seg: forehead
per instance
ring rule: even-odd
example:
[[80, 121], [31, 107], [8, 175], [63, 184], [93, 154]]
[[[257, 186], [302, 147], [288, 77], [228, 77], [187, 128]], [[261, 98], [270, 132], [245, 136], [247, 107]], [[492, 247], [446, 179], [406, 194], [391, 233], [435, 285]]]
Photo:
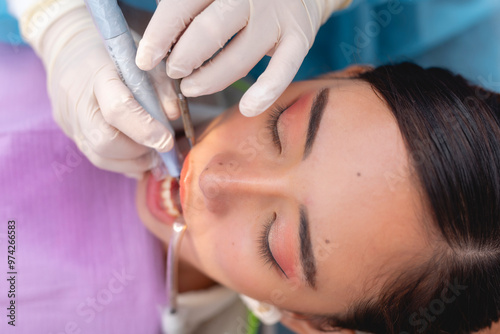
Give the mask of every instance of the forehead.
[[407, 261], [415, 261], [425, 248], [424, 228], [421, 221], [422, 210], [418, 188], [409, 172], [407, 152], [397, 124], [387, 106], [366, 83], [352, 80], [337, 80], [332, 82], [328, 102], [311, 155], [303, 164], [306, 177], [302, 180], [309, 185], [305, 200], [309, 212], [312, 242], [317, 264], [319, 289], [335, 290], [329, 292], [348, 300], [354, 296], [359, 297], [368, 282], [379, 276], [402, 269]]

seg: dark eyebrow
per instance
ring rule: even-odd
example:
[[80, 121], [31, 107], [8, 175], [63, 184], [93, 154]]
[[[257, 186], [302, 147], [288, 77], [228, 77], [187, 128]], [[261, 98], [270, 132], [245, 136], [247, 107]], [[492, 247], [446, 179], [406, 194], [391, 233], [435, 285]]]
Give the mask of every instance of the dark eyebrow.
[[325, 108], [328, 102], [328, 96], [329, 90], [326, 88], [322, 88], [315, 97], [311, 107], [308, 126], [303, 158], [304, 161], [311, 152], [314, 141], [316, 137], [321, 119], [324, 113]]
[[314, 289], [316, 288], [316, 267], [314, 255], [312, 250], [312, 246], [311, 241], [309, 230], [309, 222], [306, 207], [301, 205], [299, 209], [300, 213], [299, 235], [300, 243], [300, 258], [303, 271], [306, 278], [307, 283]]

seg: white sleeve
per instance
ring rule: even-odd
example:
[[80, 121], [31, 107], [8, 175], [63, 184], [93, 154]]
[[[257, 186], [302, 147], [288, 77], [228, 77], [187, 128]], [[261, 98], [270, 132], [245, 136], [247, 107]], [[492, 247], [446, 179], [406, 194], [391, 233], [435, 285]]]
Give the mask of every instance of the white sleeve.
[[44, 1], [42, 0], [7, 0], [8, 9], [11, 14], [18, 19], [20, 18], [22, 14], [26, 12], [29, 8], [38, 3], [40, 3]]

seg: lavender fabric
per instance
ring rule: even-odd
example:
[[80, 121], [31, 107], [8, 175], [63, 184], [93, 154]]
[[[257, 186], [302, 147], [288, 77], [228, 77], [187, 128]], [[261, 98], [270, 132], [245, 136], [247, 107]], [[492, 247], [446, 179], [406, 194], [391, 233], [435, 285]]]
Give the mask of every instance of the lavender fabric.
[[[0, 333], [76, 334], [93, 333], [119, 334], [160, 333], [160, 307], [165, 304], [164, 272], [165, 268], [161, 244], [147, 231], [138, 218], [135, 207], [135, 182], [120, 175], [100, 170], [93, 166], [52, 120], [50, 104], [46, 93], [45, 74], [41, 63], [30, 48], [0, 43]], [[8, 250], [7, 225], [8, 220], [16, 221], [15, 278], [15, 328], [8, 324], [9, 304], [8, 292], [10, 288], [7, 261]]]

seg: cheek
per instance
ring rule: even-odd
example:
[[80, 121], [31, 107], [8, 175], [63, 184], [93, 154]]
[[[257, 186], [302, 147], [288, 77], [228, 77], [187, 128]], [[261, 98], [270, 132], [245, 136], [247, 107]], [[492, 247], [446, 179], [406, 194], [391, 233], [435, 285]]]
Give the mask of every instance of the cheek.
[[191, 237], [203, 271], [220, 283], [241, 293], [253, 296], [265, 297], [272, 278], [269, 268], [263, 264], [258, 253], [257, 242], [259, 234], [259, 225], [250, 211], [241, 211], [214, 221], [206, 222], [208, 227], [198, 230], [194, 229], [200, 225], [193, 226]]
[[233, 123], [228, 125], [226, 135], [229, 139], [230, 135], [233, 141], [225, 143], [232, 148], [234, 153], [236, 153], [242, 157], [243, 161], [250, 162], [254, 161], [262, 154], [266, 154], [273, 151], [272, 137], [269, 129], [268, 128], [268, 115], [266, 113], [250, 119], [242, 116], [237, 117]]
[[[197, 252], [206, 271], [219, 282], [230, 287], [238, 291], [244, 291], [248, 289], [251, 282], [255, 282], [252, 276], [254, 272], [252, 264], [250, 250], [252, 246], [249, 235], [239, 230], [224, 228], [217, 229], [213, 228], [202, 236], [194, 236]], [[229, 222], [219, 221], [218, 224], [235, 223]]]
[[254, 161], [262, 154], [266, 154], [272, 150], [272, 139], [269, 131], [267, 127], [268, 114], [262, 114], [256, 117], [248, 118], [241, 115], [237, 109], [233, 109], [217, 123], [213, 127], [209, 127], [207, 132], [201, 135], [199, 144], [195, 146], [194, 151], [200, 157], [204, 157], [207, 161], [216, 154], [227, 153], [229, 152], [237, 154], [245, 162], [250, 162]]

